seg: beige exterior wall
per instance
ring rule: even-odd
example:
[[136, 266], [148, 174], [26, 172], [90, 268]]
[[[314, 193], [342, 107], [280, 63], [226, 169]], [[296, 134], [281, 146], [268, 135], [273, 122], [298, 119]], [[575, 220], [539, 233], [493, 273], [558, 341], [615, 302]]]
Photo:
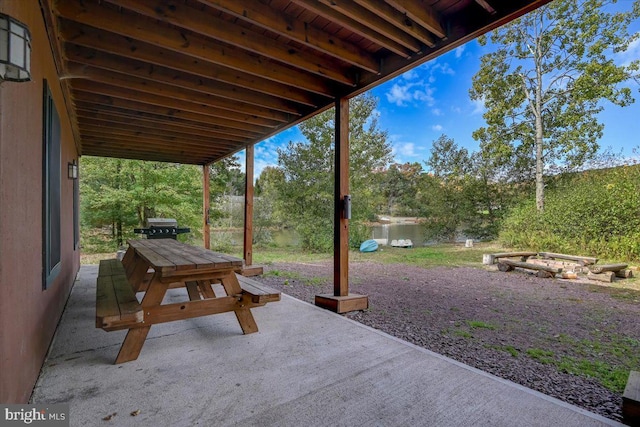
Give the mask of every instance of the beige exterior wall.
[[[71, 128], [38, 0], [1, 0], [0, 11], [28, 25], [32, 36], [32, 81], [24, 83], [5, 82], [0, 85], [0, 403], [24, 403], [29, 399], [79, 267], [79, 252], [74, 250], [73, 233], [73, 181], [67, 178], [67, 163], [78, 157], [72, 136]], [[45, 78], [50, 86], [61, 123], [61, 271], [48, 290], [43, 290], [42, 234], [43, 190], [42, 180], [43, 148], [43, 82]]]

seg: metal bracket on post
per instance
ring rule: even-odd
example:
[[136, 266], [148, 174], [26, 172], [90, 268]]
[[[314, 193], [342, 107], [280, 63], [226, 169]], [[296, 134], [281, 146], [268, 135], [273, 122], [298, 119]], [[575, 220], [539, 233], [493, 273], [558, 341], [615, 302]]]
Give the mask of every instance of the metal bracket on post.
[[343, 199], [343, 208], [344, 218], [347, 219], [351, 219], [351, 196], [349, 195], [345, 195]]

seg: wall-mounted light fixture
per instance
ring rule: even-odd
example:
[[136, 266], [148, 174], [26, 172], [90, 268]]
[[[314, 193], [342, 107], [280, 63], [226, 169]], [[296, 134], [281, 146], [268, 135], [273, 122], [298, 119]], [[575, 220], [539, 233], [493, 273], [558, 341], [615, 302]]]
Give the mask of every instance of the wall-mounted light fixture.
[[68, 178], [74, 180], [78, 178], [78, 163], [77, 165], [75, 158], [72, 162], [68, 163]]
[[27, 27], [22, 23], [5, 14], [0, 14], [0, 83], [3, 81], [11, 81], [22, 82], [31, 80], [30, 71], [31, 36]]

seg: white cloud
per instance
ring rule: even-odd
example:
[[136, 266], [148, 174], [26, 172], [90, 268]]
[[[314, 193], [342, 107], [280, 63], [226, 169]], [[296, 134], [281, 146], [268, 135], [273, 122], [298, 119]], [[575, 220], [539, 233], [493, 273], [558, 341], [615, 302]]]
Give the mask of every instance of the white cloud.
[[443, 130], [443, 126], [439, 124], [438, 124], [431, 126], [432, 130], [439, 132]]
[[438, 116], [442, 116], [443, 114], [443, 113], [440, 108], [435, 108], [431, 110], [433, 115]]
[[630, 66], [631, 62], [635, 60], [640, 59], [640, 38], [635, 40], [631, 43], [626, 51], [616, 54], [617, 63], [623, 66]]
[[462, 55], [465, 49], [466, 44], [461, 46], [457, 47], [454, 52], [455, 52], [455, 56], [456, 58], [460, 58]]
[[412, 69], [402, 74], [402, 78], [406, 80], [413, 80], [419, 77], [418, 72], [414, 69]]
[[387, 100], [391, 103], [393, 103], [399, 106], [405, 106], [411, 103], [416, 104], [412, 101], [420, 101], [425, 103], [430, 106], [434, 104], [435, 101], [433, 95], [434, 89], [422, 81], [404, 84], [396, 83], [391, 87], [390, 91], [386, 93]]
[[485, 103], [485, 99], [480, 99], [478, 100], [472, 100], [471, 103], [473, 106], [473, 111], [470, 113], [473, 115], [483, 114], [486, 110]]

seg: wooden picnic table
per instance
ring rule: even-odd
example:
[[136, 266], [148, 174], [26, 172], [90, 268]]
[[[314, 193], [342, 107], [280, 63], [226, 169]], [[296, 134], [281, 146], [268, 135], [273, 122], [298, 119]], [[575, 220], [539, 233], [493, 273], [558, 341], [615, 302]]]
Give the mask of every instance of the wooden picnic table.
[[[106, 330], [129, 329], [116, 360], [116, 364], [137, 359], [151, 326], [155, 324], [232, 311], [235, 313], [244, 334], [257, 332], [258, 328], [250, 309], [280, 299], [280, 293], [263, 287], [258, 282], [239, 277], [236, 273], [241, 270], [243, 261], [239, 258], [182, 243], [172, 239], [142, 240], [128, 240], [129, 247], [121, 263], [102, 264], [98, 279], [97, 318], [98, 326]], [[165, 294], [170, 287], [183, 287], [187, 289], [189, 301], [162, 304]], [[105, 316], [109, 303], [116, 305], [119, 312], [118, 318]], [[221, 284], [225, 295], [217, 295], [211, 284]], [[101, 278], [113, 284], [113, 289], [106, 286], [107, 291], [101, 291]], [[137, 307], [136, 292], [144, 292], [141, 302]], [[108, 292], [113, 292], [116, 302], [111, 301]], [[118, 270], [124, 273], [119, 276]]]

